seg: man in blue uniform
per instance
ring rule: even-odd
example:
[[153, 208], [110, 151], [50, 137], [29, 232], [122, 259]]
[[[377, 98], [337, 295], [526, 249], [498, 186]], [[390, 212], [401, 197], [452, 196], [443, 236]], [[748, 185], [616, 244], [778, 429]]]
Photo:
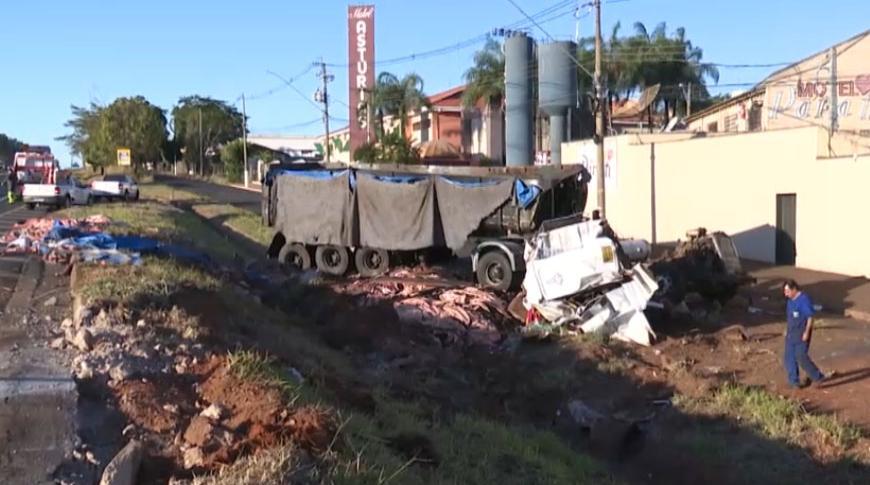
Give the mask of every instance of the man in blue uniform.
[[793, 280], [787, 280], [783, 286], [783, 290], [787, 300], [786, 310], [787, 314], [787, 325], [785, 341], [784, 360], [783, 364], [787, 373], [790, 387], [795, 388], [800, 388], [799, 373], [799, 364], [814, 384], [824, 381], [825, 377], [810, 358], [808, 352], [812, 334], [814, 309], [813, 304], [809, 296], [802, 292], [798, 284]]

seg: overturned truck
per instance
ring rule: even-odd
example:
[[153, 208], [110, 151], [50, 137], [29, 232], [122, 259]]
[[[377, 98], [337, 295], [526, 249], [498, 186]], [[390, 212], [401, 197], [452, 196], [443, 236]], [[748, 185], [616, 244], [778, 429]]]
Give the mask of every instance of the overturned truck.
[[383, 165], [339, 165], [307, 164], [279, 168], [268, 173], [263, 186], [262, 213], [265, 224], [275, 228], [276, 234], [269, 249], [269, 256], [300, 269], [316, 268], [325, 274], [344, 275], [353, 267], [363, 276], [374, 276], [388, 272], [392, 260], [401, 255], [413, 255], [446, 248], [459, 257], [469, 257], [479, 285], [505, 290], [519, 282], [524, 268], [524, 237], [534, 233], [544, 221], [582, 212], [586, 203], [588, 175], [581, 166], [501, 167], [450, 167]]

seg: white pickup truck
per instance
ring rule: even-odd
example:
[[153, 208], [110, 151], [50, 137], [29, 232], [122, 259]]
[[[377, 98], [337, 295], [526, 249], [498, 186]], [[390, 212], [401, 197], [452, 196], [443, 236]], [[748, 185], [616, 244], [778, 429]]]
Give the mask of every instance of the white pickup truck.
[[105, 175], [102, 180], [92, 182], [91, 187], [94, 197], [101, 199], [108, 199], [139, 200], [139, 188], [135, 179], [128, 175], [122, 174]]
[[74, 204], [79, 205], [89, 205], [93, 200], [91, 189], [74, 178], [70, 176], [60, 180], [55, 184], [23, 184], [22, 197], [23, 201], [30, 210], [38, 206], [46, 206], [58, 208], [67, 207]]

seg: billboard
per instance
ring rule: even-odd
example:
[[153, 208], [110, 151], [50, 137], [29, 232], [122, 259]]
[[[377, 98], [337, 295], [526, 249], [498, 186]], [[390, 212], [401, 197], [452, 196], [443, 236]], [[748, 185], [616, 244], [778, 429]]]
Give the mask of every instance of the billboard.
[[128, 148], [117, 148], [117, 164], [120, 166], [127, 166], [131, 165], [131, 150]]
[[374, 5], [369, 5], [348, 6], [349, 88], [349, 140], [351, 157], [356, 149], [366, 143], [368, 127], [364, 119], [359, 119], [366, 114], [364, 110], [366, 98], [366, 93], [373, 88], [375, 83], [374, 46]]

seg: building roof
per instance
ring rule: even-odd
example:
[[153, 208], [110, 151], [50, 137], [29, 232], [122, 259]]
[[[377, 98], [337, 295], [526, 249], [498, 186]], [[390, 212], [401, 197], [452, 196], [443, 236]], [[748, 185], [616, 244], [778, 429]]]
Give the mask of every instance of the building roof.
[[780, 75], [786, 73], [790, 70], [801, 64], [826, 53], [832, 48], [839, 48], [848, 44], [850, 47], [869, 35], [870, 35], [870, 28], [845, 40], [814, 53], [798, 61], [776, 71], [766, 77], [754, 87], [754, 90], [761, 87]]
[[737, 96], [733, 96], [726, 100], [694, 113], [685, 120], [689, 123], [703, 117], [726, 108], [764, 94], [763, 88], [755, 88]]
[[428, 96], [428, 99], [430, 103], [434, 104], [462, 93], [466, 90], [467, 85], [460, 85], [438, 93]]
[[779, 76], [814, 58], [824, 54], [833, 47], [839, 48], [848, 45], [850, 47], [869, 35], [870, 37], [870, 30], [866, 30], [847, 39], [810, 55], [785, 67], [773, 72], [767, 76], [750, 90], [742, 95], [733, 97], [709, 107], [687, 118], [687, 122], [691, 122], [699, 118], [728, 107], [756, 96], [763, 93], [766, 85]]

